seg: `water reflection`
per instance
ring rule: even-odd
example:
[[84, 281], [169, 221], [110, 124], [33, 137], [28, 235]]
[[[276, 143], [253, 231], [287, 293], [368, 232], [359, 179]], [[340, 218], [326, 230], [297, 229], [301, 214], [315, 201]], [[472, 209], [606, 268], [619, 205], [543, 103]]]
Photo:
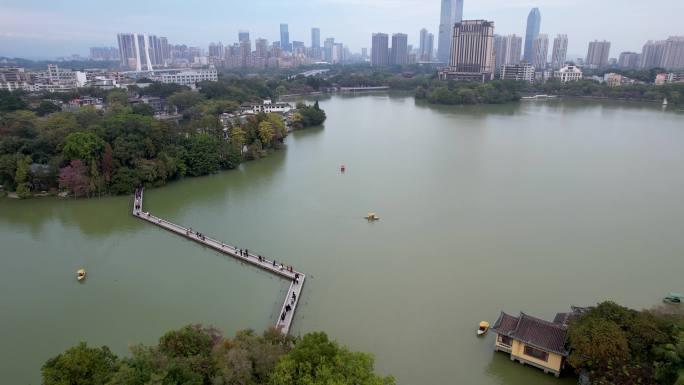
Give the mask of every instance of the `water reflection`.
[[560, 378], [555, 378], [553, 375], [545, 374], [539, 369], [523, 365], [519, 363], [511, 361], [509, 354], [502, 352], [492, 352], [491, 359], [486, 368], [486, 373], [488, 377], [494, 380], [499, 384], [524, 384], [547, 385], [573, 385], [577, 384], [577, 380], [572, 373], [565, 374]]

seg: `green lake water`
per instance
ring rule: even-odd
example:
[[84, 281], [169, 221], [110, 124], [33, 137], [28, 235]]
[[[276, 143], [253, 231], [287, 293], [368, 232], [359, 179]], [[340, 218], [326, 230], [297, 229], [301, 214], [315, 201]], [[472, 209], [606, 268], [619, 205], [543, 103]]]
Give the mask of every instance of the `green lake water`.
[[[561, 100], [492, 106], [432, 107], [400, 95], [372, 94], [352, 97], [337, 96], [320, 100], [329, 117], [324, 127], [295, 132], [287, 140], [287, 148], [262, 160], [245, 164], [240, 169], [208, 177], [188, 179], [146, 192], [145, 210], [211, 236], [292, 265], [309, 274], [293, 328], [294, 335], [322, 329], [352, 349], [374, 353], [378, 372], [396, 375], [399, 384], [574, 384], [573, 378], [559, 379], [511, 362], [503, 353], [493, 353], [493, 333], [480, 339], [474, 336], [479, 320], [495, 321], [500, 310], [549, 318], [572, 305], [589, 305], [608, 298], [636, 308], [655, 306], [666, 292], [684, 290], [684, 114], [649, 105]], [[92, 345], [107, 345], [122, 355], [132, 343], [153, 343], [164, 331], [190, 323], [214, 324], [229, 335], [242, 328], [262, 329], [274, 323], [288, 283], [250, 266], [246, 266], [130, 216], [130, 196], [87, 200], [0, 200], [0, 370], [5, 384], [39, 384], [41, 365], [46, 359], [83, 340]], [[82, 265], [89, 272], [85, 284], [76, 283], [75, 272]], [[362, 218], [371, 210], [382, 218], [372, 224]], [[345, 175], [338, 172], [341, 164], [348, 166]]]

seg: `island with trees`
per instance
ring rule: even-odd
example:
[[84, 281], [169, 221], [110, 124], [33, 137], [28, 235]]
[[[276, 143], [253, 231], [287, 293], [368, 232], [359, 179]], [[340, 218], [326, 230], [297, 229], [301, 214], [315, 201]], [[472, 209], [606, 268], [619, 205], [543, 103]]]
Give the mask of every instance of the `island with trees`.
[[[237, 167], [241, 162], [261, 158], [282, 147], [289, 130], [320, 125], [325, 121], [326, 115], [317, 102], [312, 105], [299, 104], [288, 123], [277, 113], [262, 113], [225, 122], [220, 119], [221, 114], [236, 112], [244, 102], [276, 97], [280, 83], [258, 78], [225, 77], [218, 82], [201, 82], [198, 91], [172, 84], [153, 83], [144, 88], [135, 86], [126, 91], [119, 89], [105, 91], [98, 89], [83, 89], [73, 93], [31, 95], [0, 90], [0, 193], [16, 192], [16, 197], [25, 198], [41, 193], [61, 191], [77, 197], [87, 197], [131, 193], [137, 185], [158, 186], [186, 176], [201, 176]], [[103, 109], [85, 105], [72, 110], [61, 110], [59, 103], [86, 97], [103, 99]], [[150, 104], [137, 101], [144, 97], [153, 98], [164, 101], [164, 116], [159, 116]]]

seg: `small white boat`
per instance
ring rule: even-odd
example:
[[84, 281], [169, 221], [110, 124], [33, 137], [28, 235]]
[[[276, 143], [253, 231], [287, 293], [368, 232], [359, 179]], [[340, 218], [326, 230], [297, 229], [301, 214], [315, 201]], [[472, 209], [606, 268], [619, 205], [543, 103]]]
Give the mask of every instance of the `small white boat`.
[[86, 277], [86, 273], [85, 269], [82, 268], [77, 271], [76, 276], [78, 281], [83, 281]]
[[369, 221], [376, 221], [380, 219], [376, 214], [371, 212], [372, 213], [368, 213], [368, 215], [364, 218], [367, 219]]
[[662, 103], [663, 106], [667, 106], [668, 105], [668, 101], [667, 98], [664, 98], [663, 102]]

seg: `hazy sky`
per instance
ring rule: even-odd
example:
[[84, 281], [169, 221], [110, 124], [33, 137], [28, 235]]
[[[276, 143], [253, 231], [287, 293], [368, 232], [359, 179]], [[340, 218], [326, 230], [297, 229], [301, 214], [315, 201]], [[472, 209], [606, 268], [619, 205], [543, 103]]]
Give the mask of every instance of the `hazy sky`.
[[[279, 22], [289, 23], [291, 40], [301, 40], [310, 45], [310, 27], [320, 27], [322, 40], [331, 36], [358, 52], [361, 47], [370, 47], [371, 32], [403, 32], [409, 34], [409, 44], [417, 44], [419, 29], [424, 27], [436, 34], [438, 28], [440, 0], [158, 0], [118, 0], [114, 1], [92, 0], [0, 0], [0, 56], [35, 58], [50, 58], [74, 53], [87, 55], [89, 46], [116, 46], [116, 32], [144, 32], [168, 37], [170, 42], [206, 47], [211, 41], [236, 42], [238, 29], [249, 29], [252, 40], [261, 36], [271, 41], [279, 40]], [[596, 39], [612, 41], [611, 57], [615, 57], [622, 51], [630, 50], [639, 52], [647, 39], [663, 39], [671, 35], [684, 35], [684, 0], [465, 0], [464, 15], [465, 19], [487, 19], [495, 22], [497, 34], [524, 34], [527, 15], [531, 7], [539, 7], [542, 15], [541, 32], [553, 36], [558, 33], [568, 33], [570, 58], [585, 54], [588, 41]]]

